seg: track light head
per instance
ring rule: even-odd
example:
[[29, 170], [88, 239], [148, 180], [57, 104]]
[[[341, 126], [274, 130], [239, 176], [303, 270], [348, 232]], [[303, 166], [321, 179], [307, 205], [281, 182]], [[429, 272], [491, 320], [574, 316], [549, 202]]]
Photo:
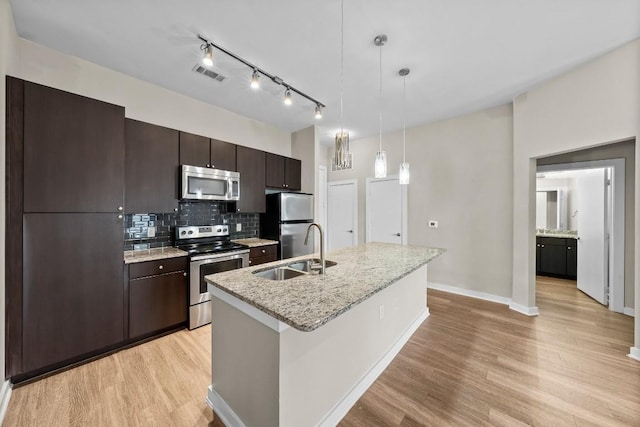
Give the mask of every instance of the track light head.
[[203, 45], [203, 51], [205, 52], [203, 57], [202, 60], [203, 64], [209, 67], [213, 66], [213, 47], [209, 44], [205, 44], [207, 45]]
[[322, 117], [322, 107], [319, 105], [321, 104], [316, 104], [315, 111], [315, 118], [317, 119], [321, 119]]
[[258, 89], [260, 85], [259, 82], [259, 75], [258, 71], [254, 69], [253, 73], [252, 74], [250, 86], [253, 89]]
[[292, 103], [291, 92], [289, 88], [288, 87], [285, 91], [284, 96], [284, 104], [287, 105], [291, 105]]

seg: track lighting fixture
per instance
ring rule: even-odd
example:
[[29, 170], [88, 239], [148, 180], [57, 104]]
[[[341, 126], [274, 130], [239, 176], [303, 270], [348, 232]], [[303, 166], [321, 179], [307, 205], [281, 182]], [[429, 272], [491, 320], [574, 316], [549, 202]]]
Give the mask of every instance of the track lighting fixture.
[[289, 88], [287, 88], [284, 93], [284, 104], [287, 105], [291, 105], [292, 103], [291, 93]]
[[208, 39], [201, 35], [197, 35], [198, 39], [202, 42], [201, 49], [204, 52], [202, 60], [203, 64], [209, 67], [213, 66], [213, 48], [215, 48], [248, 67], [252, 70], [252, 75], [250, 85], [251, 88], [255, 89], [259, 88], [260, 84], [259, 79], [261, 75], [269, 79], [275, 84], [285, 87], [284, 102], [287, 105], [292, 105], [292, 91], [315, 104], [315, 117], [318, 119], [322, 117], [322, 109], [326, 107], [324, 104], [292, 86], [286, 83], [283, 79], [278, 76], [274, 75], [259, 67]]
[[260, 85], [259, 82], [259, 75], [257, 71], [258, 70], [254, 70], [252, 74], [250, 86], [253, 89], [258, 89]]
[[210, 44], [206, 43], [208, 44], [203, 45], [203, 51], [205, 52], [203, 57], [202, 60], [203, 64], [209, 67], [213, 66], [213, 48]]

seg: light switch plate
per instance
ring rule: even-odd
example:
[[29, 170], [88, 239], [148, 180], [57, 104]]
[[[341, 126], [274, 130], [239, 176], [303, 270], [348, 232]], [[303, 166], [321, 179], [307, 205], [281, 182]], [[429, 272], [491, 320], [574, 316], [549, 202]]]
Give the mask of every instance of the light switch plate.
[[438, 221], [434, 220], [429, 220], [428, 223], [429, 228], [438, 228]]
[[237, 232], [242, 231], [242, 225], [241, 223], [237, 223], [236, 226], [236, 230]]
[[150, 237], [155, 237], [156, 229], [156, 227], [154, 226], [149, 226], [147, 229], [147, 237], [152, 238]]

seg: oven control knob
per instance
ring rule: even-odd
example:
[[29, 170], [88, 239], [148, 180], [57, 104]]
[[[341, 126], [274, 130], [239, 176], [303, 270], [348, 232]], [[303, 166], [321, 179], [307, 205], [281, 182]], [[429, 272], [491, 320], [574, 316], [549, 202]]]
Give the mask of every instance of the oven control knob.
[[181, 235], [186, 235], [186, 231], [183, 230], [181, 233]]
[[188, 232], [189, 235], [192, 235], [193, 233], [192, 229], [191, 231], [190, 229]]
[[223, 229], [218, 228], [220, 229], [217, 229], [217, 231], [218, 233], [223, 231], [221, 230]]

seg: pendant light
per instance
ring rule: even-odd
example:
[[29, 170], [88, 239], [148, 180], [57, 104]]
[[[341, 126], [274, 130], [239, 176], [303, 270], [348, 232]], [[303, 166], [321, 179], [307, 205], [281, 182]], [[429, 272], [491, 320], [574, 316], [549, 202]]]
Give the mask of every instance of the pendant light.
[[399, 74], [403, 79], [403, 160], [400, 164], [399, 173], [399, 184], [404, 185], [408, 185], [410, 182], [410, 175], [409, 164], [406, 160], [406, 77], [410, 72], [410, 68], [403, 68], [399, 70]]
[[335, 139], [334, 170], [352, 169], [352, 155], [349, 149], [349, 132], [344, 130], [343, 97], [344, 63], [344, 0], [341, 0], [341, 40], [340, 85], [340, 132], [336, 133]]
[[386, 152], [382, 148], [382, 46], [386, 43], [388, 39], [386, 35], [379, 35], [374, 38], [374, 44], [379, 47], [379, 66], [380, 70], [379, 95], [379, 150], [376, 155], [374, 166], [374, 174], [376, 178], [384, 178], [387, 174], [387, 165]]

